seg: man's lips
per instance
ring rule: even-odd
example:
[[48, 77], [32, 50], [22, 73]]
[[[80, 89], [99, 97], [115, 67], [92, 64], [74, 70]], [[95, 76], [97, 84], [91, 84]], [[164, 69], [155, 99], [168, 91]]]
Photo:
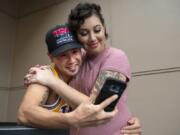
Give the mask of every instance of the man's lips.
[[65, 67], [71, 71], [77, 70], [76, 69], [78, 65], [79, 64], [75, 64], [73, 65]]

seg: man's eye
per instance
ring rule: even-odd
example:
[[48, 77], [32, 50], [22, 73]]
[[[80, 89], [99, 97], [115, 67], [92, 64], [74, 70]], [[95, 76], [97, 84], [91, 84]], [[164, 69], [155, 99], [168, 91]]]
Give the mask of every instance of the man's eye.
[[64, 54], [62, 54], [58, 57], [66, 57], [66, 55]]
[[73, 50], [73, 54], [76, 54], [78, 51], [79, 50]]

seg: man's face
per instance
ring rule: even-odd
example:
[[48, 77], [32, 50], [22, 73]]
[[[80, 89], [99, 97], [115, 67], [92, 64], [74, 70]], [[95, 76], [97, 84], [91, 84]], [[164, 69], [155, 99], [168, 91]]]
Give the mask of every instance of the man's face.
[[63, 76], [70, 77], [71, 77], [77, 74], [79, 70], [80, 66], [82, 62], [82, 54], [80, 49], [72, 49], [70, 50], [65, 52], [61, 54], [56, 57], [52, 57], [51, 59], [52, 61], [56, 66], [59, 70], [61, 75]]

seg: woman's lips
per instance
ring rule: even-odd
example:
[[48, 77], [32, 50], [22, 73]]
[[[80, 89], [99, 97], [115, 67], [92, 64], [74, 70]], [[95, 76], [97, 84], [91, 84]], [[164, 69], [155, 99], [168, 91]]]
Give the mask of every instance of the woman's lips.
[[88, 45], [91, 49], [92, 47], [93, 49], [98, 47], [98, 43], [92, 43]]

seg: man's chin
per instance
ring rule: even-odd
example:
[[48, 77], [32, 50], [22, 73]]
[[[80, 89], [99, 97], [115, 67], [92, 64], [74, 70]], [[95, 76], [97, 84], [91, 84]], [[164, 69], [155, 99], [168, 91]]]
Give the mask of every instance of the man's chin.
[[68, 72], [69, 76], [74, 76], [79, 72], [77, 71], [70, 71]]

